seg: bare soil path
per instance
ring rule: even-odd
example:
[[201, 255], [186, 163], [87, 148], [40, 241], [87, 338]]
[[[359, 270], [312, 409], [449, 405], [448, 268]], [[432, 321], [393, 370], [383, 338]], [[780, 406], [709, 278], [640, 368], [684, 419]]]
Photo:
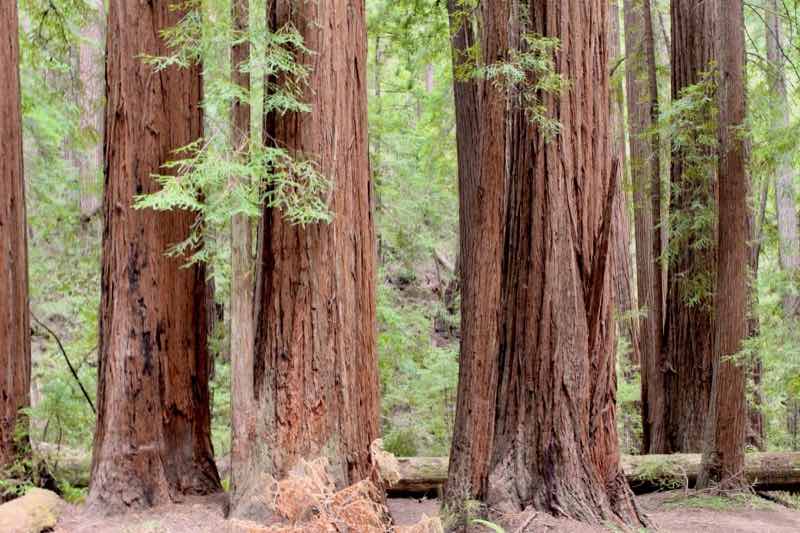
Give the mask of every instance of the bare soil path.
[[[743, 498], [734, 500], [675, 491], [638, 497], [638, 501], [653, 523], [653, 531], [669, 533], [800, 533], [800, 512], [754, 497]], [[258, 531], [244, 523], [234, 523], [225, 519], [227, 496], [223, 495], [189, 498], [183, 503], [161, 507], [145, 512], [107, 518], [91, 512], [79, 506], [70, 506], [54, 531], [60, 533], [235, 533]], [[539, 513], [532, 518], [530, 513], [523, 513], [500, 521], [508, 533], [560, 532], [567, 533], [597, 533], [616, 531], [612, 528], [593, 527], [566, 520], [559, 520]], [[424, 515], [431, 516], [438, 514], [438, 500], [409, 498], [388, 500], [388, 507], [397, 525], [412, 525]], [[475, 533], [491, 532], [488, 528], [476, 527]]]

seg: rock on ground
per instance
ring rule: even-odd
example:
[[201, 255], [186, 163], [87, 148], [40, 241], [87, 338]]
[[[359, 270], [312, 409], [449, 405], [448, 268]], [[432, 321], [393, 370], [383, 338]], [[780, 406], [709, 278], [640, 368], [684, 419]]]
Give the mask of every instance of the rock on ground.
[[7, 533], [40, 533], [54, 528], [66, 503], [59, 496], [52, 492], [44, 489], [35, 488], [30, 490], [23, 496], [0, 506], [0, 532]]

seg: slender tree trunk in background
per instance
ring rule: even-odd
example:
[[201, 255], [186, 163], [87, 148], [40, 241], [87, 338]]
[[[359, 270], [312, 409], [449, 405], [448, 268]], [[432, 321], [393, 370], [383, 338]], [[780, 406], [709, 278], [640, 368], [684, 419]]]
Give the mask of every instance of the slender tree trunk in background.
[[17, 2], [3, 2], [0, 6], [0, 95], [0, 301], [4, 304], [0, 315], [0, 469], [16, 459], [22, 444], [14, 436], [19, 423], [24, 422], [19, 415], [20, 409], [28, 406], [31, 373], [27, 257], [25, 190], [23, 170]]
[[[663, 452], [702, 452], [704, 424], [707, 418], [711, 387], [711, 364], [713, 352], [714, 324], [712, 295], [715, 287], [716, 251], [716, 229], [710, 239], [713, 245], [699, 246], [698, 241], [709, 240], [707, 227], [704, 232], [689, 230], [675, 243], [669, 267], [666, 321], [664, 339], [666, 354], [666, 375], [667, 445]], [[701, 81], [715, 59], [715, 2], [697, 2], [693, 0], [673, 0], [671, 7], [672, 29], [672, 100], [680, 98], [684, 89]], [[698, 203], [712, 210], [716, 204], [716, 169], [709, 168], [707, 178], [700, 179], [684, 171], [684, 157], [676, 146], [673, 151], [671, 174], [672, 190], [670, 205], [670, 217], [694, 217]], [[710, 279], [706, 297], [698, 302], [689, 301], [695, 288], [689, 279]], [[711, 120], [711, 117], [698, 117], [698, 120]], [[678, 235], [672, 235], [670, 239], [678, 239]]]
[[[93, 131], [100, 138], [103, 129], [104, 53], [103, 46], [106, 20], [104, 2], [100, 0], [96, 2], [97, 14], [86, 26], [78, 49], [78, 78], [79, 82], [78, 103], [81, 108], [80, 127], [84, 132]], [[85, 222], [101, 209], [101, 200], [97, 192], [99, 174], [103, 167], [103, 143], [99, 140], [91, 144], [88, 150], [78, 151], [75, 155], [75, 163], [77, 167], [80, 190], [80, 219]]]
[[[623, 178], [619, 182], [617, 198], [614, 205], [613, 237], [613, 263], [612, 272], [615, 300], [615, 310], [621, 333], [628, 343], [630, 351], [628, 358], [631, 365], [636, 366], [640, 365], [640, 352], [639, 321], [634, 312], [636, 308], [635, 296], [632, 288], [634, 283], [631, 270], [630, 235], [625, 173], [623, 169]], [[612, 143], [612, 153], [621, 163], [626, 161], [626, 150], [624, 116], [624, 90], [621, 76], [612, 79], [609, 115]], [[619, 68], [621, 58], [620, 41], [619, 4], [617, 0], [613, 0], [609, 7], [609, 69]]]
[[[779, 158], [775, 186], [780, 264], [792, 286], [796, 288], [800, 279], [800, 238], [798, 234], [798, 217], [795, 203], [794, 172], [792, 165], [792, 154], [788, 153]], [[771, 73], [770, 80], [772, 91], [775, 96], [776, 123], [788, 129], [790, 118], [790, 110], [787, 94], [785, 71], [785, 62], [782, 50], [782, 27], [778, 11], [777, 0], [769, 0], [765, 15], [767, 19], [766, 39], [767, 43], [767, 57], [770, 64]], [[787, 319], [800, 319], [800, 296], [796, 294], [784, 296], [784, 314]]]
[[[800, 276], [800, 236], [798, 236], [798, 217], [795, 203], [794, 172], [792, 162], [792, 154], [788, 153], [779, 158], [775, 183], [775, 197], [777, 216], [780, 267], [790, 281], [790, 285], [796, 292]], [[779, 15], [777, 0], [769, 0], [765, 11], [767, 54], [770, 70], [768, 74], [773, 94], [776, 95], [775, 116], [776, 124], [785, 129], [789, 127], [791, 111], [787, 94], [785, 67], [782, 37], [783, 29]], [[796, 321], [800, 318], [800, 297], [796, 294], [786, 294], [783, 299], [784, 318]], [[800, 416], [800, 407], [796, 400], [791, 400], [787, 406], [789, 418], [796, 419]]]
[[[255, 416], [252, 410], [254, 361], [253, 357], [254, 341], [253, 297], [254, 293], [254, 265], [252, 249], [252, 229], [250, 217], [242, 213], [232, 216], [231, 227], [231, 348], [232, 436], [231, 459], [232, 486], [236, 487], [236, 480], [246, 475], [247, 462], [250, 452], [248, 445], [253, 439], [252, 435], [255, 431]], [[251, 80], [246, 65], [250, 58], [249, 23], [249, 0], [232, 0], [232, 22], [235, 35], [241, 39], [231, 48], [231, 80], [247, 96], [234, 102], [231, 111], [231, 145], [235, 156], [243, 162], [247, 161], [250, 146], [251, 128], [251, 109], [249, 99]], [[232, 176], [229, 183], [232, 188], [247, 186], [238, 176]]]
[[213, 458], [210, 429], [205, 269], [201, 266], [184, 268], [184, 259], [164, 256], [168, 247], [187, 238], [196, 216], [186, 211], [157, 212], [133, 209], [134, 196], [155, 192], [159, 187], [150, 175], [163, 172], [162, 165], [174, 156], [173, 151], [198, 139], [202, 135], [201, 66], [155, 72], [140, 59], [142, 54], [158, 56], [169, 52], [159, 32], [176, 24], [186, 13], [165, 2], [148, 3], [111, 1], [108, 19], [105, 147], [106, 162], [99, 354], [98, 417], [94, 443], [89, 505], [106, 513], [172, 502], [182, 494], [203, 494], [220, 490], [220, 481]]
[[562, 48], [555, 54], [557, 72], [572, 83], [562, 94], [544, 97], [549, 115], [561, 124], [562, 134], [547, 140], [539, 133], [514, 90], [511, 96], [492, 82], [479, 82], [480, 114], [479, 183], [462, 185], [462, 201], [468, 205], [461, 245], [472, 242], [474, 249], [462, 248], [465, 296], [463, 334], [484, 334], [469, 346], [494, 349], [466, 352], [463, 343], [456, 424], [445, 497], [451, 509], [467, 498], [477, 499], [496, 509], [515, 511], [528, 507], [585, 521], [640, 525], [642, 521], [620, 467], [614, 400], [616, 384], [611, 272], [613, 208], [618, 182], [611, 169], [611, 146], [608, 120], [608, 10], [605, 1], [537, 0], [530, 2], [530, 13], [519, 13], [525, 5], [499, 1], [482, 4], [482, 56], [502, 61], [510, 49], [520, 48], [519, 36], [528, 33], [559, 39]]
[[747, 172], [747, 150], [744, 137], [738, 132], [746, 121], [744, 16], [742, 2], [717, 2], [719, 83], [719, 226], [717, 288], [714, 308], [716, 323], [711, 401], [706, 427], [703, 460], [697, 484], [701, 489], [718, 482], [722, 488], [742, 488], [748, 485], [744, 475], [746, 423], [747, 419], [745, 363], [729, 359], [739, 352], [748, 333], [750, 243], [749, 182]]
[[[495, 420], [495, 405], [500, 327], [498, 307], [501, 295], [502, 259], [507, 181], [505, 168], [507, 123], [505, 91], [497, 85], [483, 80], [456, 80], [455, 89], [459, 176], [462, 304], [460, 364], [456, 411], [447, 483], [445, 487], [445, 503], [457, 512], [467, 500], [483, 500], [487, 495], [490, 457], [492, 452]], [[480, 47], [483, 55], [502, 62], [508, 53], [508, 23], [511, 11], [511, 0], [497, 0], [490, 3], [483, 1], [478, 9], [482, 24]], [[466, 50], [475, 44], [471, 20], [463, 15], [463, 6], [456, 0], [449, 0], [455, 67], [468, 58]]]
[[638, 298], [639, 305], [644, 314], [641, 319], [641, 349], [643, 453], [662, 453], [666, 448], [664, 392], [662, 349], [662, 307], [660, 265], [661, 248], [658, 224], [660, 217], [660, 177], [657, 139], [653, 139], [649, 132], [653, 129], [653, 104], [658, 98], [650, 92], [654, 89], [651, 78], [652, 44], [646, 42], [653, 34], [646, 31], [646, 10], [643, 0], [624, 0], [625, 23], [627, 100], [630, 137], [631, 170], [634, 194], [634, 205]]
[[[304, 38], [304, 43], [313, 53], [297, 57], [310, 69], [303, 100], [312, 107], [309, 113], [270, 114], [265, 117], [265, 141], [287, 149], [294, 155], [311, 157], [334, 186], [328, 205], [333, 217], [331, 224], [291, 225], [277, 209], [266, 208], [261, 229], [255, 308], [256, 320], [253, 411], [256, 417], [256, 430], [249, 445], [249, 478], [237, 480], [238, 499], [251, 486], [260, 496], [265, 476], [284, 477], [299, 460], [327, 457], [337, 486], [341, 487], [370, 476], [370, 444], [379, 434], [379, 412], [375, 312], [376, 254], [368, 155], [366, 66], [367, 41], [363, 0], [325, 0], [300, 4], [290, 0], [270, 1], [266, 12], [273, 31], [291, 22]], [[246, 495], [235, 513], [245, 516], [254, 512]]]

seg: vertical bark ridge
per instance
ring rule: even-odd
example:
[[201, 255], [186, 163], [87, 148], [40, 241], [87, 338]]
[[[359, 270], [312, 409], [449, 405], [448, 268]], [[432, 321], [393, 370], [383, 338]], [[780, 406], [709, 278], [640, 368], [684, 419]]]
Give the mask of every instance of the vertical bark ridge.
[[18, 425], [22, 421], [19, 410], [29, 405], [30, 373], [30, 333], [28, 299], [28, 273], [25, 192], [23, 165], [19, 62], [18, 17], [16, 2], [3, 2], [0, 6], [0, 75], [0, 300], [5, 308], [0, 314], [0, 468], [15, 460], [20, 449], [15, 436]]
[[133, 209], [134, 196], [157, 191], [158, 185], [151, 175], [164, 172], [161, 166], [174, 157], [174, 151], [202, 136], [202, 86], [200, 65], [154, 71], [140, 59], [142, 54], [161, 56], [169, 53], [159, 31], [175, 25], [186, 13], [172, 8], [168, 2], [143, 3], [112, 1], [108, 16], [105, 137], [105, 189], [99, 349], [98, 418], [94, 443], [89, 505], [108, 512], [172, 502], [184, 494], [210, 493], [221, 488], [214, 460], [210, 434], [209, 376], [210, 366], [207, 339], [206, 292], [205, 269], [198, 265], [183, 269], [184, 259], [164, 255], [169, 246], [187, 239], [196, 215], [185, 211], [157, 212]]

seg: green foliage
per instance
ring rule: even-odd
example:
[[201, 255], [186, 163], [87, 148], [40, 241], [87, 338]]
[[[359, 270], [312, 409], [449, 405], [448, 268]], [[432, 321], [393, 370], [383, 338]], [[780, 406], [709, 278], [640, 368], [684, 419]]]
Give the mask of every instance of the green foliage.
[[677, 266], [676, 260], [689, 252], [708, 256], [716, 247], [716, 229], [717, 213], [716, 198], [717, 148], [717, 119], [718, 113], [716, 72], [713, 67], [697, 84], [685, 88], [678, 99], [662, 109], [661, 127], [663, 136], [671, 141], [673, 158], [681, 163], [681, 181], [672, 183], [672, 204], [681, 207], [670, 211], [669, 222], [669, 240], [666, 252], [670, 266], [682, 269], [675, 273], [682, 296], [689, 305], [712, 309], [716, 272], [712, 262], [694, 261], [691, 266], [683, 265]]
[[386, 450], [399, 456], [414, 455], [444, 455], [448, 454], [454, 416], [454, 404], [458, 369], [456, 348], [448, 346], [443, 348], [435, 346], [431, 337], [432, 317], [425, 314], [426, 306], [407, 302], [397, 290], [387, 286], [379, 288], [378, 305], [378, 319], [379, 329], [378, 344], [382, 399], [384, 445]]

